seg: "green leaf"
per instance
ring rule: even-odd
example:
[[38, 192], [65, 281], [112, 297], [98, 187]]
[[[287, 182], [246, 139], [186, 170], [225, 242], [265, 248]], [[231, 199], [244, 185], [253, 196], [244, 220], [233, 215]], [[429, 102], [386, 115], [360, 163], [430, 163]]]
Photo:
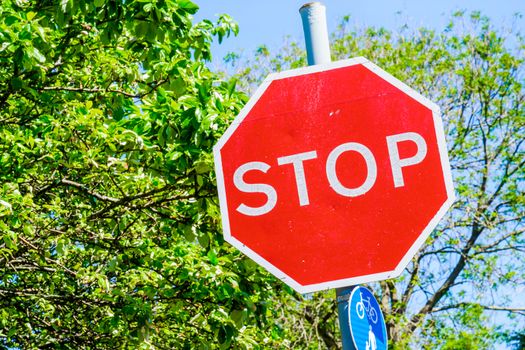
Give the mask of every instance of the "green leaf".
[[60, 0], [60, 7], [63, 13], [65, 13], [67, 10], [69, 6], [70, 8], [70, 2], [73, 0]]
[[178, 3], [178, 4], [180, 7], [181, 8], [189, 12], [189, 13], [194, 14], [198, 11], [199, 8], [200, 7], [191, 1], [187, 0], [179, 0]]
[[218, 263], [218, 258], [215, 251], [214, 250], [210, 250], [207, 254], [208, 259], [209, 259], [211, 264], [213, 265], [217, 265]]
[[97, 278], [98, 284], [101, 289], [105, 291], [109, 291], [110, 287], [108, 279], [104, 276], [98, 276]]
[[145, 12], [150, 12], [153, 8], [154, 5], [152, 3], [148, 3], [144, 5], [143, 8]]
[[236, 310], [232, 311], [230, 315], [232, 319], [235, 323], [238, 328], [241, 328], [243, 325], [247, 315], [247, 310], [245, 309], [243, 310]]
[[138, 21], [138, 22], [135, 26], [135, 32], [138, 37], [142, 37], [142, 38], [146, 36], [148, 32], [149, 28], [149, 26], [147, 22], [143, 21]]
[[36, 16], [36, 13], [35, 12], [31, 12], [31, 11], [27, 13], [26, 16], [27, 20], [30, 21]]
[[2, 216], [7, 215], [12, 213], [12, 207], [11, 203], [8, 202], [3, 200], [0, 200], [0, 216]]
[[34, 229], [32, 225], [24, 225], [23, 227], [23, 231], [26, 236], [32, 236], [34, 233]]
[[3, 241], [7, 247], [7, 248], [11, 249], [15, 249], [17, 248], [16, 241], [16, 236], [12, 233], [7, 233], [3, 235]]
[[41, 52], [35, 47], [33, 47], [32, 54], [32, 56], [36, 58], [40, 63], [44, 63], [46, 60], [45, 56], [41, 54]]

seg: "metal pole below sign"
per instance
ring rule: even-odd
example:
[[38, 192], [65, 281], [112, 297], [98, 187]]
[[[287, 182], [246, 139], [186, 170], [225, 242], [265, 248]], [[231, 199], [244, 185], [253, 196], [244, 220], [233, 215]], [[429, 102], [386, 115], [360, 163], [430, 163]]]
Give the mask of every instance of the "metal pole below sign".
[[338, 309], [338, 317], [342, 340], [342, 346], [343, 350], [356, 350], [353, 343], [351, 335], [349, 326], [350, 322], [349, 317], [349, 301], [351, 294], [355, 287], [354, 285], [350, 287], [340, 288], [336, 289], [336, 297]]

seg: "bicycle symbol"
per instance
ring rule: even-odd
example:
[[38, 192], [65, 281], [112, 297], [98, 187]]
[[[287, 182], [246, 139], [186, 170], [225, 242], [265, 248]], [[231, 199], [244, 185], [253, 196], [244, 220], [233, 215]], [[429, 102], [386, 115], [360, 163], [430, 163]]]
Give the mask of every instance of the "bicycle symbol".
[[361, 300], [356, 303], [356, 311], [359, 318], [362, 319], [365, 317], [365, 311], [367, 316], [375, 325], [377, 323], [378, 319], [378, 314], [374, 307], [370, 305], [372, 304], [370, 302], [370, 297], [363, 299], [363, 295], [360, 291], [360, 296]]

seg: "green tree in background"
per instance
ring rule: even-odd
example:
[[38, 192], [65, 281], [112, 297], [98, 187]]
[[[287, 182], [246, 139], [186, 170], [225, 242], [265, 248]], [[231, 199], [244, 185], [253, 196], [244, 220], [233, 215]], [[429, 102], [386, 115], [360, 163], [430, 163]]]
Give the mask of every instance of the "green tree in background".
[[276, 311], [268, 305], [280, 284], [231, 247], [223, 243], [219, 220], [211, 148], [247, 99], [236, 91], [234, 84], [222, 82], [204, 64], [210, 57], [210, 41], [216, 36], [220, 40], [238, 29], [226, 15], [215, 22], [192, 23], [197, 6], [189, 0], [148, 1], [84, 0], [40, 1], [4, 0], [0, 9], [0, 348], [42, 349], [119, 348], [192, 349], [274, 347], [280, 333], [269, 320]]
[[[363, 55], [438, 104], [444, 120], [455, 186], [458, 199], [449, 213], [399, 279], [373, 284], [385, 315], [392, 349], [487, 349], [508, 336], [507, 332], [514, 334], [510, 342], [519, 348], [519, 334], [513, 332], [523, 328], [525, 317], [523, 298], [525, 279], [525, 141], [525, 40], [517, 30], [495, 30], [480, 13], [456, 13], [447, 27], [441, 32], [425, 29], [414, 31], [404, 28], [395, 33], [379, 28], [353, 29], [347, 17], [332, 35], [331, 41], [333, 61]], [[242, 88], [250, 92], [268, 73], [307, 65], [302, 45], [291, 40], [275, 53], [262, 45], [252, 57], [246, 58], [233, 53], [226, 57], [227, 69], [240, 79]], [[332, 293], [321, 293], [293, 309], [286, 326], [309, 331], [293, 334], [296, 344], [316, 342], [327, 348], [335, 348], [339, 336], [336, 329], [335, 307]]]

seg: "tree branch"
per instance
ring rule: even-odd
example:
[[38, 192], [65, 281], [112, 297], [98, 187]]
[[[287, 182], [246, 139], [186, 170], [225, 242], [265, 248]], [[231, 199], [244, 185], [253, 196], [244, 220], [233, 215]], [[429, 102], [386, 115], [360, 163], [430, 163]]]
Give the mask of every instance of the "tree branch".
[[465, 302], [460, 302], [462, 303], [451, 304], [438, 308], [434, 308], [431, 312], [433, 313], [447, 311], [453, 309], [464, 307], [475, 306], [480, 307], [486, 310], [495, 311], [501, 311], [513, 313], [517, 313], [525, 316], [525, 308], [515, 307], [496, 306], [490, 305], [483, 305], [475, 303]]
[[119, 199], [112, 197], [106, 196], [90, 190], [84, 185], [70, 180], [65, 179], [61, 179], [60, 183], [77, 188], [90, 195], [102, 201], [107, 201], [115, 203], [120, 201], [119, 200]]
[[125, 91], [114, 89], [91, 88], [77, 87], [50, 86], [42, 87], [42, 90], [49, 91], [67, 91], [71, 92], [92, 93], [116, 93], [121, 94], [128, 97], [135, 98], [140, 98], [141, 95], [129, 93]]

